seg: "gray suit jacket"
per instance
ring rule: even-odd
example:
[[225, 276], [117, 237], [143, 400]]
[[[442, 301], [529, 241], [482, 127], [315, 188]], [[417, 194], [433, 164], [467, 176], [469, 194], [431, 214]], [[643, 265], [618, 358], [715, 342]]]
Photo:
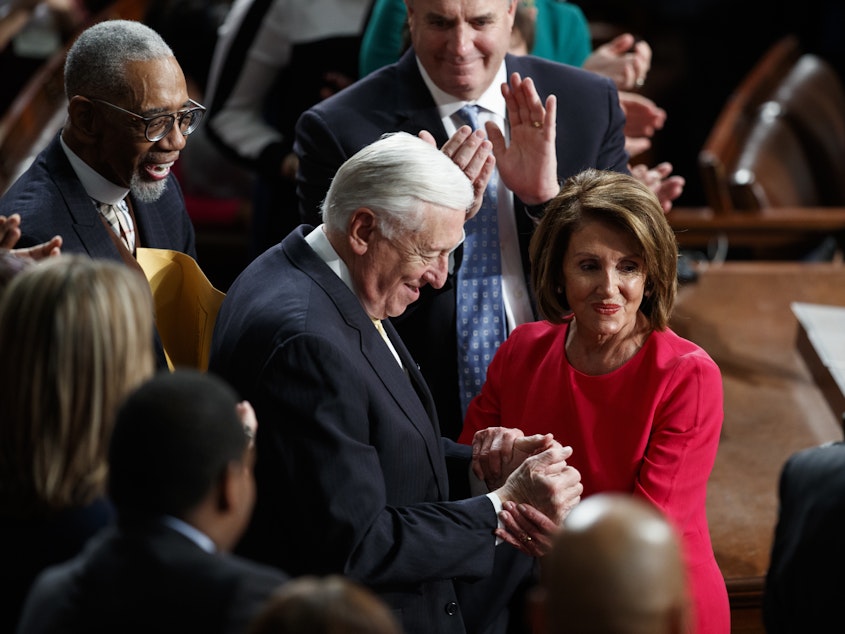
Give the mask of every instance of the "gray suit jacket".
[[[253, 520], [237, 552], [281, 567], [292, 574], [344, 573], [370, 586], [394, 609], [407, 634], [481, 632], [482, 625], [466, 625], [454, 579], [478, 580], [492, 575], [496, 558], [516, 552], [507, 545], [495, 547], [493, 535], [497, 520], [492, 503], [485, 496], [449, 502], [450, 486], [445, 454], [464, 457], [462, 479], [468, 478], [468, 448], [441, 440], [430, 392], [391, 324], [384, 325], [406, 368], [402, 370], [351, 290], [313, 251], [303, 238], [310, 229], [302, 226], [250, 264], [231, 287], [217, 317], [209, 370], [223, 376], [254, 406], [258, 419], [256, 479], [259, 494]], [[510, 591], [530, 567], [530, 559], [520, 555], [519, 566], [497, 590]], [[490, 594], [484, 610], [491, 616], [507, 601]]]

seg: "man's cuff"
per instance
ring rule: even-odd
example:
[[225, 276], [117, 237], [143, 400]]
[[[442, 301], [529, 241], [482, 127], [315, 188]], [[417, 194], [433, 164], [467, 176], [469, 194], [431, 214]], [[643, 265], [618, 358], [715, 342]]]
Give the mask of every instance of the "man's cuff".
[[[491, 492], [486, 494], [493, 504], [497, 519], [497, 528], [504, 528], [503, 522], [499, 518], [499, 514], [502, 510], [503, 506], [500, 497], [495, 492]], [[495, 545], [497, 546], [503, 542], [502, 538], [496, 537]]]
[[544, 217], [546, 205], [551, 201], [547, 201], [537, 205], [525, 205], [525, 210], [527, 214], [530, 218], [536, 222], [539, 222]]
[[486, 494], [488, 498], [492, 501], [497, 516], [503, 510], [503, 505], [501, 500], [497, 493], [491, 492]]

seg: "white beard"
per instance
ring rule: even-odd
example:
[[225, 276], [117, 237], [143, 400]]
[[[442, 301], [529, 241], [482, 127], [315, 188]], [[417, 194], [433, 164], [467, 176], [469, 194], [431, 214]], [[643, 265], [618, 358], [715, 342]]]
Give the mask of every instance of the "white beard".
[[134, 198], [142, 202], [149, 203], [157, 201], [164, 192], [167, 186], [167, 179], [159, 181], [144, 181], [137, 172], [132, 178], [130, 185], [130, 190]]

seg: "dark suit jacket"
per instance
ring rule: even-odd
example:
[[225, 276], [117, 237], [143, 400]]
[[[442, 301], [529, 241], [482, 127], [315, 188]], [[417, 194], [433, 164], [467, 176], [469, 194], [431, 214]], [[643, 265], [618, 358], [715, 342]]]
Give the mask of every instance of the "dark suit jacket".
[[[375, 72], [305, 112], [297, 124], [295, 149], [300, 157], [298, 192], [304, 221], [313, 222], [335, 172], [346, 159], [387, 132], [404, 131], [416, 135], [422, 128], [431, 132], [440, 146], [448, 139], [432, 97], [419, 72], [414, 53], [411, 49], [397, 63]], [[558, 97], [556, 146], [559, 178], [564, 179], [589, 167], [627, 172], [628, 156], [624, 149], [624, 116], [618, 104], [617, 90], [610, 80], [584, 70], [533, 57], [507, 55], [506, 60], [507, 73], [519, 72], [522, 77], [531, 77], [542, 99], [552, 93]], [[427, 287], [416, 304], [394, 321], [404, 342], [417, 362], [435, 398], [444, 435], [456, 439], [462, 425], [457, 376], [454, 284], [451, 276], [439, 292]], [[524, 269], [528, 273], [528, 244], [534, 225], [521, 201], [514, 201]]]
[[25, 517], [0, 516], [0, 588], [5, 588], [0, 595], [0, 632], [14, 632], [26, 597], [36, 577], [46, 568], [66, 561], [79, 554], [90, 538], [113, 521], [113, 507], [106, 498], [102, 497], [83, 507], [70, 507], [50, 514]]
[[49, 569], [38, 578], [27, 601], [18, 631], [22, 634], [93, 633], [135, 632], [146, 634], [153, 632], [191, 632], [239, 634], [273, 591], [289, 578], [280, 571], [229, 555], [208, 553], [181, 534], [162, 524], [130, 529], [111, 527], [93, 539], [81, 555], [66, 563]]
[[790, 457], [782, 469], [779, 487], [780, 507], [764, 594], [764, 620], [767, 633], [842, 632], [841, 600], [845, 583], [845, 449], [845, 443], [837, 442], [800, 451]]
[[[0, 199], [0, 215], [20, 214], [22, 235], [17, 246], [24, 247], [43, 243], [58, 234], [63, 238], [62, 251], [68, 253], [83, 253], [95, 258], [122, 260], [121, 255], [100, 219], [99, 213], [74, 172], [56, 136], [46, 148], [40, 152], [33, 163]], [[186, 253], [196, 258], [194, 229], [186, 210], [181, 190], [175, 177], [171, 173], [165, 191], [159, 200], [153, 203], [145, 203], [131, 198], [137, 225], [138, 246], [172, 249]]]
[[[391, 323], [384, 325], [408, 372], [402, 370], [353, 293], [304, 241], [309, 228], [302, 226], [250, 264], [230, 288], [216, 320], [209, 370], [223, 376], [254, 406], [258, 419], [256, 479], [258, 492], [255, 514], [237, 552], [281, 567], [294, 575], [344, 573], [370, 586], [395, 610], [406, 634], [424, 634], [481, 631], [481, 626], [465, 626], [456, 593], [454, 578], [481, 579], [492, 574], [495, 558], [516, 552], [507, 545], [494, 546], [493, 531], [498, 523], [492, 503], [484, 496], [450, 502], [446, 454], [454, 452], [468, 458], [468, 448], [441, 440], [430, 392]], [[531, 562], [522, 555], [521, 568], [506, 583], [515, 584]], [[505, 603], [489, 595], [488, 615]], [[464, 461], [463, 478], [467, 478], [468, 461]]]

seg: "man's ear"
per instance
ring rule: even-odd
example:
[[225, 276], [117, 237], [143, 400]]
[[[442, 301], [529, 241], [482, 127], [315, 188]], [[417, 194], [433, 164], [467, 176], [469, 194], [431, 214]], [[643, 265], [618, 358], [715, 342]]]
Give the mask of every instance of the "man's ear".
[[68, 105], [68, 116], [72, 125], [72, 128], [80, 139], [85, 139], [92, 140], [96, 138], [100, 130], [101, 124], [95, 111], [96, 104], [84, 97], [78, 95], [72, 97]]
[[363, 255], [370, 248], [378, 222], [374, 212], [370, 208], [362, 207], [357, 209], [352, 213], [349, 224], [348, 239], [352, 251], [357, 255]]
[[243, 465], [235, 461], [230, 461], [220, 474], [216, 486], [217, 491], [216, 496], [216, 500], [218, 511], [222, 512], [226, 512], [237, 506], [237, 498], [239, 494], [239, 479], [244, 468]]
[[507, 13], [510, 21], [510, 29], [508, 29], [508, 33], [512, 30], [518, 4], [521, 0], [511, 0]]

